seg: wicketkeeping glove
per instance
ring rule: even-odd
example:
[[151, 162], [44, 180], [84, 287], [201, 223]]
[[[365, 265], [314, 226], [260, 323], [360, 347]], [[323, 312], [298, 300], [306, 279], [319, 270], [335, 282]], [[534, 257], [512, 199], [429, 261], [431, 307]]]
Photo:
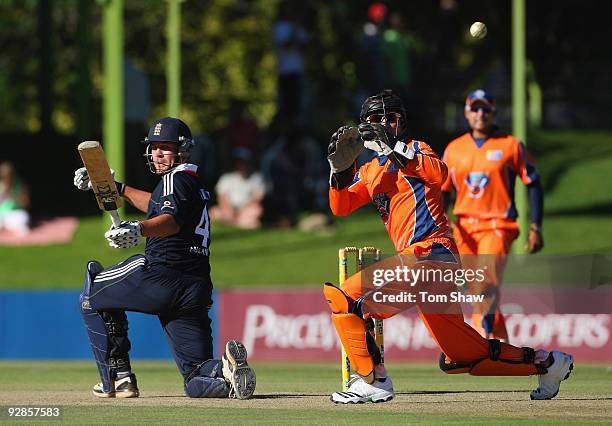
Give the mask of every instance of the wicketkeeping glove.
[[110, 246], [114, 248], [130, 248], [139, 244], [142, 240], [142, 224], [137, 221], [122, 221], [119, 227], [113, 227], [103, 235], [108, 241]]
[[355, 161], [364, 148], [359, 136], [358, 128], [346, 126], [342, 126], [332, 135], [328, 149], [328, 160], [332, 173], [337, 173], [349, 169]]
[[[76, 187], [80, 190], [85, 191], [92, 189], [92, 185], [87, 171], [85, 167], [81, 167], [75, 171], [75, 174], [73, 182], [75, 187]], [[110, 169], [111, 174], [114, 178], [115, 171], [112, 169]]]
[[392, 144], [389, 140], [389, 136], [384, 126], [377, 123], [362, 123], [357, 127], [363, 143], [364, 147], [383, 154], [384, 155], [389, 155], [392, 151]]

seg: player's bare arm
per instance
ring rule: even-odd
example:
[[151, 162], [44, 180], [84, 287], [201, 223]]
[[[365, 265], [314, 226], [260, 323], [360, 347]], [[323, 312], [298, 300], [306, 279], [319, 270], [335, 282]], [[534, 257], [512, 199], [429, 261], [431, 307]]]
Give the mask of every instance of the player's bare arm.
[[146, 191], [140, 190], [124, 184], [122, 195], [129, 203], [142, 212], [146, 213], [147, 211], [149, 202], [151, 197], [151, 193]]
[[146, 237], [165, 237], [177, 234], [180, 230], [180, 226], [176, 222], [173, 216], [169, 214], [161, 214], [159, 216], [146, 220], [140, 222], [142, 226], [142, 235]]
[[[150, 192], [140, 190], [120, 182], [115, 181], [118, 193], [128, 201], [128, 202], [139, 210], [145, 213], [147, 212], [148, 204], [151, 196]], [[73, 183], [75, 187], [83, 191], [87, 191], [93, 188], [92, 186], [88, 171], [85, 167], [83, 167], [76, 170]], [[113, 179], [115, 174], [114, 169], [110, 169], [110, 175]]]
[[541, 226], [535, 223], [531, 223], [529, 233], [528, 235], [527, 250], [532, 254], [536, 253], [543, 248], [544, 244], [543, 236], [541, 230]]

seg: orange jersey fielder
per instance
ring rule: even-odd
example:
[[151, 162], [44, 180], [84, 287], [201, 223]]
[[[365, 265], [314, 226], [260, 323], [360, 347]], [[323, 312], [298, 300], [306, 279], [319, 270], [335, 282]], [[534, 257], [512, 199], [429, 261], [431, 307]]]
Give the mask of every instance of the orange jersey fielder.
[[410, 141], [409, 145], [415, 150], [415, 157], [405, 167], [400, 169], [386, 156], [380, 155], [359, 168], [350, 186], [340, 190], [330, 187], [329, 194], [330, 208], [336, 216], [345, 216], [372, 201], [378, 210], [397, 252], [402, 252], [412, 245], [425, 240], [453, 238], [446, 218], [441, 200], [441, 187], [447, 177], [447, 167], [426, 143], [418, 141]]
[[449, 192], [456, 191], [456, 199], [453, 212], [458, 217], [470, 217], [483, 220], [498, 219], [506, 219], [513, 222], [518, 215], [514, 201], [514, 191], [516, 176], [519, 176], [525, 185], [529, 185], [537, 179], [537, 173], [534, 166], [528, 161], [527, 154], [525, 147], [521, 142], [511, 135], [498, 132], [488, 138], [479, 146], [469, 132], [450, 142], [445, 151], [443, 158], [449, 169], [448, 176], [442, 187], [442, 191]]

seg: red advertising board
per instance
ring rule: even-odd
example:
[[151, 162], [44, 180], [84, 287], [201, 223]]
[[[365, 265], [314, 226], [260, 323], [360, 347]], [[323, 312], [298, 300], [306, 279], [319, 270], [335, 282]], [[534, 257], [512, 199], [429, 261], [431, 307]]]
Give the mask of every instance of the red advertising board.
[[[249, 352], [249, 357], [254, 360], [334, 361], [340, 358], [339, 341], [330, 318], [329, 310], [321, 292], [315, 289], [294, 290], [223, 291], [219, 293], [217, 325], [219, 341], [223, 342], [229, 339], [238, 339], [243, 341]], [[571, 353], [580, 361], [612, 361], [612, 339], [609, 334], [612, 327], [612, 316], [609, 308], [612, 304], [612, 290], [599, 288], [594, 290], [509, 289], [503, 293], [502, 310], [505, 314], [511, 343], [520, 346], [560, 350]], [[439, 351], [414, 309], [384, 321], [385, 341], [385, 359], [393, 361], [437, 360]]]

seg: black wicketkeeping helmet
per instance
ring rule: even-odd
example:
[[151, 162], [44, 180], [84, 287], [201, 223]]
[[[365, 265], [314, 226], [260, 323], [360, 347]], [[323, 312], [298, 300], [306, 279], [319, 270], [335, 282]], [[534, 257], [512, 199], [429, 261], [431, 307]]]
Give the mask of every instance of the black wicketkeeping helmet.
[[407, 126], [406, 117], [406, 111], [403, 103], [400, 97], [391, 90], [390, 89], [386, 89], [381, 92], [367, 98], [362, 105], [360, 116], [360, 122], [366, 122], [367, 117], [373, 114], [386, 114], [390, 112], [395, 112], [400, 114], [401, 118], [399, 124], [403, 131], [405, 131]]

